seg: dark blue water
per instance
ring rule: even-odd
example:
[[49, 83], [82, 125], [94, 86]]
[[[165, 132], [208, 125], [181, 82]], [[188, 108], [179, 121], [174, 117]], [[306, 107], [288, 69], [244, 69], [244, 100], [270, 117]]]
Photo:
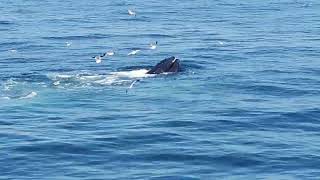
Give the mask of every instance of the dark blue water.
[[[0, 148], [0, 179], [319, 179], [320, 172], [320, 2], [313, 0], [302, 0], [238, 1], [234, 0], [162, 1], [150, 0], [122, 1], [58, 0], [54, 1], [18, 0], [2, 0], [0, 4]], [[177, 74], [151, 76], [144, 74], [147, 70], [161, 60], [172, 55], [178, 57], [182, 64], [182, 71]], [[105, 57], [99, 65], [91, 57], [113, 49], [116, 55]], [[126, 54], [138, 47], [140, 52], [132, 57]], [[153, 50], [149, 49], [149, 44], [158, 40], [158, 47]], [[128, 16], [128, 8], [137, 12], [136, 16]], [[137, 79], [142, 79], [129, 89], [130, 84]]]

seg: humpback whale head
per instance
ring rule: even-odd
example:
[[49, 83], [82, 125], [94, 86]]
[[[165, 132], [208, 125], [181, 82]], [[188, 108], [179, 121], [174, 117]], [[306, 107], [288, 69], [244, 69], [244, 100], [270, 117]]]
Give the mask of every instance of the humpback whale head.
[[168, 72], [175, 73], [179, 71], [180, 69], [180, 63], [179, 59], [177, 59], [173, 56], [168, 58], [167, 58], [163, 60], [160, 62], [150, 70], [146, 73], [149, 74], [158, 74]]

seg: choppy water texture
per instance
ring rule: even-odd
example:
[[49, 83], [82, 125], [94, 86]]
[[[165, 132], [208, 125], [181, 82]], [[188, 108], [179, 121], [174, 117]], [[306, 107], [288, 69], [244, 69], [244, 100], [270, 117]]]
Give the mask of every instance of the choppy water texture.
[[[122, 1], [58, 0], [54, 1], [20, 0], [2, 0], [0, 4], [0, 166], [0, 179], [316, 179], [320, 177], [320, 62], [320, 2], [315, 0], [300, 0], [240, 1], [234, 0], [162, 1], [150, 0]], [[181, 59], [182, 72], [175, 75], [170, 74], [153, 76], [144, 74], [147, 70], [161, 60], [173, 55]], [[98, 65], [92, 57], [113, 49], [116, 55], [104, 58]], [[149, 43], [159, 41], [157, 49], [149, 50]], [[126, 55], [133, 49], [141, 49], [139, 53], [133, 56]], [[135, 11], [137, 16], [128, 16], [128, 9]], [[130, 84], [137, 79], [142, 79], [129, 89]]]

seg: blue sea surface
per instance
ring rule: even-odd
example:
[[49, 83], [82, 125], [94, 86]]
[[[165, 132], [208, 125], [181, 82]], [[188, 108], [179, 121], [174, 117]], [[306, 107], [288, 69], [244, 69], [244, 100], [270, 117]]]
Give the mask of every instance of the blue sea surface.
[[[228, 0], [167, 1], [147, 0], [116, 1], [94, 0], [1, 0], [0, 8], [0, 179], [64, 179], [68, 180], [89, 179], [238, 179], [320, 179], [320, 0], [252, 0], [248, 1]], [[181, 72], [174, 74], [146, 75], [146, 71], [163, 59], [174, 55], [181, 60]], [[115, 56], [105, 56], [99, 64], [92, 57], [111, 50], [115, 52]], [[157, 49], [149, 49], [149, 44], [158, 40]], [[129, 51], [141, 49], [136, 55], [128, 56]], [[137, 16], [129, 16], [128, 9], [135, 11]], [[131, 88], [131, 83], [139, 79]]]

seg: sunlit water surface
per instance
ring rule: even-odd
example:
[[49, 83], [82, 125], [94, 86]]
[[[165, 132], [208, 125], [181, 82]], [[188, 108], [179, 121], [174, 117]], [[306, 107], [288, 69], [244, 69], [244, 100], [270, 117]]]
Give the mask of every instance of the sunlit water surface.
[[[20, 0], [2, 0], [0, 4], [0, 148], [0, 179], [195, 179], [316, 179], [320, 177], [320, 48], [320, 2], [315, 0], [301, 0], [239, 1], [233, 0], [163, 1], [149, 0], [123, 1], [58, 0], [54, 1]], [[181, 60], [182, 70], [179, 74], [145, 75], [149, 68], [168, 56], [175, 56]], [[105, 56], [98, 65], [92, 57], [111, 50], [116, 53], [112, 56]], [[157, 49], [150, 49], [149, 44], [157, 41]], [[136, 12], [136, 16], [128, 16], [128, 8]], [[131, 50], [142, 50], [135, 55], [128, 56]], [[141, 79], [129, 89], [131, 82]]]

